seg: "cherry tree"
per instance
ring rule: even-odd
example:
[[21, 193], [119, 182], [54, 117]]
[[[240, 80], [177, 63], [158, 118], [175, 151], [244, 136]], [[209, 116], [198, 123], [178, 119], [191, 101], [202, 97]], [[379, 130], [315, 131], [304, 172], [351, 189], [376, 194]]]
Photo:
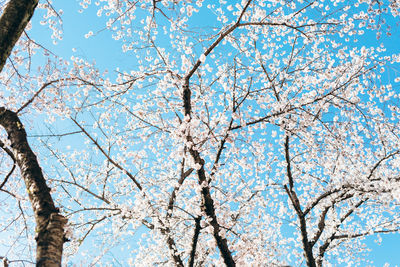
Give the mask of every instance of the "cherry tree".
[[[5, 88], [11, 93], [2, 95], [3, 106], [17, 111], [28, 120], [32, 114], [47, 114], [48, 132], [37, 137], [39, 155], [48, 159], [42, 165], [63, 213], [68, 217], [71, 236], [65, 250], [65, 261], [84, 264], [117, 263], [134, 266], [143, 265], [192, 266], [215, 265], [239, 266], [300, 264], [312, 266], [346, 263], [352, 266], [363, 261], [363, 253], [368, 249], [363, 241], [368, 236], [399, 232], [399, 94], [396, 85], [396, 67], [400, 56], [389, 51], [382, 45], [371, 45], [363, 40], [375, 38], [388, 40], [399, 14], [400, 3], [396, 1], [269, 1], [255, 0], [233, 1], [105, 1], [81, 1], [82, 12], [96, 11], [104, 25], [101, 29], [88, 29], [86, 38], [96, 38], [99, 32], [109, 31], [116, 41], [114, 46], [131, 59], [132, 64], [121, 66], [112, 73], [100, 71], [102, 67], [74, 55], [68, 61], [57, 57], [29, 37], [29, 31], [21, 40], [1, 75]], [[62, 39], [55, 19], [63, 16], [49, 2], [38, 6], [47, 10], [42, 22], [52, 27], [54, 40]], [[44, 66], [31, 71], [29, 60], [35, 58], [34, 54], [26, 56], [28, 46], [48, 57]], [[10, 210], [12, 221], [4, 220], [17, 229], [29, 228], [29, 220]], [[15, 201], [24, 199], [17, 186], [7, 182], [3, 187], [18, 196]], [[23, 89], [16, 93], [15, 84]], [[126, 253], [116, 253], [122, 247]]]
[[[17, 196], [11, 192], [3, 189], [9, 178], [15, 170], [15, 165], [18, 165], [25, 184], [28, 195], [33, 208], [36, 225], [35, 232], [35, 238], [37, 245], [36, 266], [60, 266], [61, 262], [63, 246], [65, 239], [64, 233], [65, 217], [59, 214], [59, 209], [55, 207], [53, 200], [50, 194], [50, 189], [47, 185], [36, 157], [28, 143], [25, 129], [17, 114], [22, 108], [16, 112], [0, 107], [0, 124], [6, 131], [10, 148], [9, 148], [0, 140], [0, 146], [10, 158], [13, 163], [11, 170], [5, 177], [0, 186], [0, 190], [12, 196], [17, 199]], [[0, 18], [0, 73], [3, 68], [6, 60], [10, 56], [11, 52], [33, 14], [34, 10], [39, 2], [35, 1], [10, 1], [4, 9]], [[6, 257], [2, 256], [2, 260], [5, 266], [9, 266], [9, 261]], [[22, 210], [21, 206], [18, 207]]]

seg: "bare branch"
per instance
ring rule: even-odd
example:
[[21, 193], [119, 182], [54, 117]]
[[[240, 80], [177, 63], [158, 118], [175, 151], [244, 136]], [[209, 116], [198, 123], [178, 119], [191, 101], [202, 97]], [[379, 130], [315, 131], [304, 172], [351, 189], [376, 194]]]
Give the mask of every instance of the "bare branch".
[[79, 124], [75, 119], [71, 117], [71, 119], [81, 130], [94, 144], [107, 159], [116, 167], [125, 173], [134, 183], [139, 190], [142, 191], [143, 189], [140, 183], [137, 181], [136, 176], [132, 175], [129, 171], [124, 168], [119, 164], [112, 159], [103, 149], [97, 141]]
[[9, 178], [12, 174], [14, 171], [16, 167], [16, 160], [14, 155], [10, 149], [4, 146], [6, 145], [0, 140], [0, 146], [10, 157], [13, 161], [13, 165], [11, 169], [3, 181], [0, 185], [0, 191], [7, 182]]

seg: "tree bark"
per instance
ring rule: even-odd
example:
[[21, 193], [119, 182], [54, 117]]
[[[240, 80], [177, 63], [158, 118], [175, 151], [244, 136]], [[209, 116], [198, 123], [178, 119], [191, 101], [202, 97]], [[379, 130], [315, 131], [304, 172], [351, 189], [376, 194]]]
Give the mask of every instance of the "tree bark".
[[202, 195], [202, 209], [206, 214], [210, 220], [209, 222], [213, 229], [213, 235], [216, 241], [218, 247], [222, 256], [227, 267], [235, 267], [236, 265], [235, 261], [234, 261], [232, 253], [229, 249], [227, 239], [222, 236], [220, 232], [221, 227], [219, 225], [215, 211], [214, 202], [210, 190], [208, 186], [203, 186], [203, 182], [204, 183], [208, 183], [207, 182], [206, 176], [204, 168], [204, 160], [200, 156], [198, 152], [192, 148], [190, 151], [191, 154], [195, 160], [195, 162], [201, 165], [201, 168], [197, 172], [199, 180], [199, 184], [204, 187], [202, 187], [201, 193]]
[[302, 238], [302, 242], [304, 253], [306, 260], [307, 266], [312, 267], [316, 267], [315, 258], [314, 258], [312, 249], [313, 249], [308, 237], [307, 227], [305, 215], [301, 207], [300, 202], [294, 189], [294, 180], [293, 175], [291, 169], [291, 162], [289, 150], [289, 136], [287, 135], [285, 139], [285, 158], [287, 165], [287, 174], [289, 183], [289, 187], [285, 184], [284, 188], [290, 199], [297, 215], [299, 220], [301, 234]]
[[[232, 253], [229, 249], [227, 239], [220, 235], [220, 228], [215, 211], [214, 202], [211, 195], [208, 185], [203, 187], [201, 191], [202, 197], [202, 209], [210, 219], [209, 222], [213, 229], [213, 235], [216, 241], [218, 247], [227, 267], [235, 267], [236, 265]], [[196, 164], [200, 164], [201, 168], [197, 170], [198, 182], [202, 187], [204, 183], [208, 183], [205, 172], [204, 168], [205, 162], [201, 157], [199, 152], [192, 147], [193, 148], [188, 149]], [[183, 104], [185, 115], [191, 117], [191, 93], [189, 85], [189, 79], [192, 73], [185, 77], [183, 88]], [[192, 137], [188, 133], [187, 141], [194, 143]], [[194, 73], [195, 68], [191, 69]]]
[[202, 216], [199, 216], [195, 218], [195, 227], [194, 234], [192, 240], [192, 248], [190, 254], [190, 256], [188, 261], [188, 265], [189, 267], [193, 267], [196, 254], [196, 249], [201, 228], [200, 221], [201, 223]]
[[11, 143], [11, 147], [24, 180], [33, 209], [36, 223], [36, 234], [35, 238], [37, 243], [36, 266], [56, 267], [61, 266], [62, 253], [65, 240], [64, 233], [64, 229], [67, 219], [59, 213], [59, 209], [55, 207], [53, 200], [50, 194], [50, 189], [47, 185], [41, 169], [35, 155], [28, 144], [25, 130], [16, 113], [6, 109], [0, 106], [0, 123], [5, 129]]
[[38, 3], [38, 0], [11, 0], [8, 4], [0, 18], [0, 72], [1, 72], [9, 55], [10, 55], [13, 48], [20, 37], [23, 31], [30, 20]]

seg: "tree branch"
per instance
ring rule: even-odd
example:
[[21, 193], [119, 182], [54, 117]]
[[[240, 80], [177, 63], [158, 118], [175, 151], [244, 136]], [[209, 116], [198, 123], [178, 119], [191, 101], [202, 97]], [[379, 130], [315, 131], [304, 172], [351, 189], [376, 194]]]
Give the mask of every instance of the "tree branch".
[[287, 166], [287, 174], [289, 182], [289, 189], [287, 185], [284, 186], [285, 190], [288, 195], [297, 214], [299, 220], [302, 239], [303, 249], [307, 264], [310, 267], [315, 267], [316, 265], [312, 250], [312, 247], [309, 241], [308, 237], [306, 220], [305, 219], [305, 215], [302, 210], [299, 200], [296, 193], [294, 189], [294, 182], [293, 175], [291, 171], [291, 163], [289, 149], [289, 137], [287, 134], [285, 141], [285, 158]]
[[194, 234], [192, 240], [191, 250], [189, 260], [189, 267], [193, 267], [194, 265], [195, 256], [198, 239], [200, 233], [201, 227], [200, 223], [202, 216], [199, 216], [195, 218], [195, 227]]
[[[146, 193], [140, 183], [137, 181], [136, 176], [132, 175], [129, 171], [113, 160], [103, 149], [100, 145], [76, 120], [71, 117], [71, 119], [82, 131], [95, 145], [108, 160], [116, 167], [125, 173], [134, 183], [142, 194], [146, 197]], [[165, 227], [164, 223], [162, 222], [160, 218], [156, 218], [161, 226], [160, 230], [162, 234], [166, 235], [167, 241], [167, 245], [171, 251], [172, 257], [176, 265], [182, 267], [184, 266], [180, 256], [177, 249], [176, 244], [170, 234], [171, 231], [169, 227]], [[154, 230], [154, 224], [153, 227]]]
[[133, 175], [127, 170], [119, 164], [112, 159], [103, 149], [97, 141], [79, 124], [75, 119], [71, 117], [71, 119], [81, 130], [95, 145], [106, 158], [116, 167], [125, 173], [134, 183], [139, 190], [142, 191], [143, 189], [140, 183], [137, 181], [136, 176]]
[[9, 266], [9, 262], [7, 258], [2, 256], [0, 256], [0, 261], [1, 259], [3, 263], [3, 267], [8, 267]]
[[7, 182], [10, 176], [11, 176], [15, 169], [16, 165], [16, 160], [14, 155], [10, 149], [4, 146], [6, 145], [0, 140], [0, 147], [10, 156], [13, 161], [13, 165], [11, 169], [3, 181], [0, 185], [0, 189], [1, 191], [3, 187]]
[[183, 184], [184, 180], [192, 173], [194, 169], [192, 168], [191, 168], [185, 172], [184, 170], [185, 164], [185, 159], [183, 159], [181, 165], [181, 173], [180, 177], [178, 181], [178, 184], [173, 190], [170, 197], [167, 210], [167, 218], [170, 218], [172, 215], [173, 210], [177, 192], [182, 184]]
[[197, 174], [199, 179], [199, 183], [202, 188], [201, 190], [202, 200], [203, 198], [202, 209], [210, 219], [210, 222], [209, 222], [213, 229], [213, 235], [217, 243], [217, 245], [220, 251], [225, 263], [229, 267], [236, 265], [233, 259], [232, 253], [229, 248], [226, 238], [222, 237], [220, 234], [220, 226], [217, 220], [213, 199], [211, 195], [206, 176], [205, 172], [204, 167], [205, 162], [200, 156], [199, 152], [192, 147], [188, 150], [192, 156], [197, 164], [200, 164], [201, 168], [197, 170]]
[[[326, 251], [332, 242], [332, 241], [336, 239], [336, 235], [337, 231], [336, 229], [325, 241], [320, 247], [319, 250], [317, 265], [322, 267], [323, 257]], [[339, 223], [336, 227], [337, 230], [347, 218], [360, 206], [369, 199], [367, 198], [368, 199], [363, 199], [357, 202], [357, 204], [352, 208], [350, 208], [346, 214], [340, 218]]]

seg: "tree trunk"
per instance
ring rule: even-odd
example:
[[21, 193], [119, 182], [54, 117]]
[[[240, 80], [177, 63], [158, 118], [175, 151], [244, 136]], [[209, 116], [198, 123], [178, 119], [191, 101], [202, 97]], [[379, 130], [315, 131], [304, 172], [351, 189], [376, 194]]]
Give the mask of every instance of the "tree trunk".
[[38, 0], [11, 0], [8, 4], [0, 18], [0, 72], [1, 72], [9, 55], [10, 55], [13, 48], [20, 37], [23, 31], [30, 20], [38, 3]]
[[16, 113], [6, 109], [0, 106], [0, 123], [5, 129], [11, 142], [11, 147], [24, 180], [33, 209], [36, 223], [36, 234], [35, 238], [37, 243], [37, 247], [36, 266], [56, 267], [61, 266], [61, 262], [64, 239], [64, 226], [68, 220], [65, 217], [59, 214], [59, 210], [55, 206], [52, 198], [50, 194], [50, 189], [46, 184], [43, 174], [36, 157], [32, 151], [27, 141], [26, 134], [23, 126]]

